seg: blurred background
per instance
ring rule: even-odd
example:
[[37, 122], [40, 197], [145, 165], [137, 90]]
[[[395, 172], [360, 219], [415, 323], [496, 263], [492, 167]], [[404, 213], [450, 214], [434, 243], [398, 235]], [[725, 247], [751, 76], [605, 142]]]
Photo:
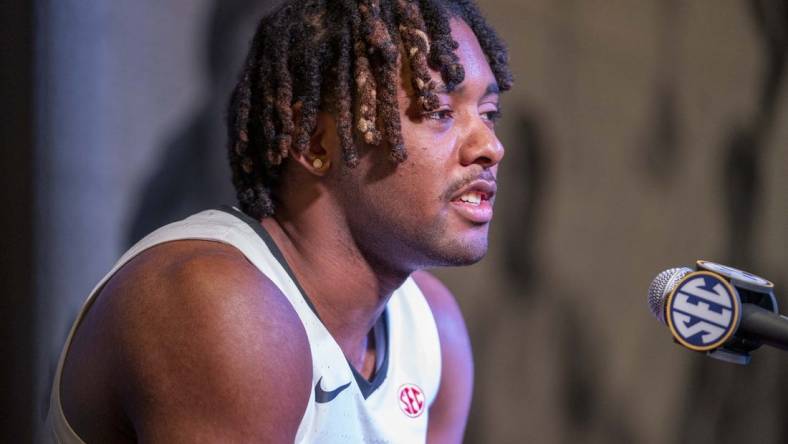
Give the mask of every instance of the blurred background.
[[[784, 314], [788, 308], [788, 92], [788, 0], [641, 0], [484, 0], [480, 6], [508, 44], [517, 87], [505, 96], [499, 134], [507, 149], [488, 258], [472, 267], [436, 271], [459, 298], [472, 336], [477, 375], [467, 443], [681, 443], [788, 442], [788, 354], [771, 348], [758, 350], [747, 368], [724, 363], [681, 349], [647, 310], [646, 291], [653, 277], [661, 270], [706, 258], [750, 270], [775, 282]], [[5, 0], [0, 18], [1, 150], [2, 240], [0, 327], [2, 400], [0, 441], [29, 442], [37, 440], [60, 347], [84, 298], [128, 246], [155, 227], [204, 208], [234, 201], [224, 149], [223, 115], [227, 99], [257, 19], [270, 8], [269, 2], [248, 0], [190, 0], [109, 2], [97, 0]]]

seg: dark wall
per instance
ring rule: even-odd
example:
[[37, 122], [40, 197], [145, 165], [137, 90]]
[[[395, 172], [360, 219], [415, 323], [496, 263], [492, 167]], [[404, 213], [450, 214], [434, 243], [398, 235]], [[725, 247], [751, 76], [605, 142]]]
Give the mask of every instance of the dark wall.
[[31, 180], [32, 158], [32, 117], [31, 113], [32, 79], [31, 55], [32, 51], [32, 4], [25, 0], [3, 1], [0, 11], [0, 102], [0, 204], [4, 214], [0, 220], [0, 285], [2, 292], [0, 300], [0, 395], [0, 442], [30, 442], [32, 438], [32, 402], [33, 346], [31, 338], [33, 333], [32, 264], [32, 203]]

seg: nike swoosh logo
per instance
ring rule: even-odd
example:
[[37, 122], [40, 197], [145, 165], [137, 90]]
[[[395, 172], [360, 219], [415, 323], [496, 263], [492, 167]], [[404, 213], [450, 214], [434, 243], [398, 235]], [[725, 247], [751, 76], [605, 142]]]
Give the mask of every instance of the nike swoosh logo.
[[326, 403], [331, 401], [341, 392], [350, 386], [351, 382], [349, 382], [335, 389], [330, 391], [326, 391], [321, 388], [322, 376], [315, 386], [315, 401], [318, 403]]

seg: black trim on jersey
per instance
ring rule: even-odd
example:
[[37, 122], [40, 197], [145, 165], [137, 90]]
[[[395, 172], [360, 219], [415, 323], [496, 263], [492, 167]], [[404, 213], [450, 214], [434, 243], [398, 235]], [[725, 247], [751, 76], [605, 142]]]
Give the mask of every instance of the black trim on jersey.
[[[387, 375], [389, 356], [390, 355], [389, 340], [390, 333], [388, 329], [388, 312], [386, 309], [380, 317], [378, 322], [382, 322], [383, 326], [382, 330], [384, 337], [382, 342], [385, 349], [384, 353], [383, 361], [380, 366], [380, 369], [375, 369], [372, 380], [368, 380], [355, 369], [348, 359], [348, 363], [359, 388], [364, 398], [367, 399], [384, 381]], [[379, 353], [378, 343], [376, 343], [376, 353]]]
[[246, 223], [258, 234], [267, 246], [275, 258], [285, 270], [295, 284], [305, 301], [313, 312], [322, 323], [322, 320], [314, 306], [304, 290], [299, 283], [284, 256], [270, 235], [263, 227], [260, 222], [239, 210], [233, 207], [227, 206], [222, 206], [217, 209], [231, 215]]
[[[307, 304], [319, 320], [325, 325], [316, 309], [297, 279], [291, 268], [273, 239], [260, 222], [234, 207], [222, 206], [216, 210], [227, 213], [245, 222], [257, 233], [267, 246], [274, 257], [284, 269], [296, 286]], [[388, 311], [384, 310], [378, 321], [383, 323], [384, 339], [383, 337], [384, 357], [380, 369], [376, 369], [372, 379], [368, 380], [346, 359], [363, 397], [367, 399], [383, 382], [387, 375], [390, 351], [389, 346]], [[376, 343], [376, 353], [380, 352]]]

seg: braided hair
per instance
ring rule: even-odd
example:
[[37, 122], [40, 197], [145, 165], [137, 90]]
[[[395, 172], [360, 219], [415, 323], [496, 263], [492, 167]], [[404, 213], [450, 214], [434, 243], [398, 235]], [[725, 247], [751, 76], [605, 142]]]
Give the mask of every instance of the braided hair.
[[[352, 168], [358, 164], [357, 137], [370, 145], [377, 146], [386, 141], [393, 162], [402, 162], [408, 157], [402, 139], [397, 99], [398, 59], [401, 47], [409, 68], [417, 107], [430, 112], [439, 106], [429, 68], [439, 72], [449, 92], [464, 80], [464, 70], [455, 52], [459, 45], [451, 37], [449, 21], [453, 16], [461, 19], [473, 30], [485, 54], [501, 91], [510, 89], [512, 82], [505, 45], [486, 22], [472, 0], [293, 0], [285, 3], [260, 21], [242, 72], [232, 95], [228, 112], [229, 157], [233, 180], [241, 210], [258, 219], [274, 215], [275, 206], [272, 190], [280, 177], [283, 162], [291, 150], [300, 153], [306, 152], [320, 110], [329, 110], [335, 115], [344, 162]], [[299, 117], [294, 120], [294, 106], [298, 107]]]

